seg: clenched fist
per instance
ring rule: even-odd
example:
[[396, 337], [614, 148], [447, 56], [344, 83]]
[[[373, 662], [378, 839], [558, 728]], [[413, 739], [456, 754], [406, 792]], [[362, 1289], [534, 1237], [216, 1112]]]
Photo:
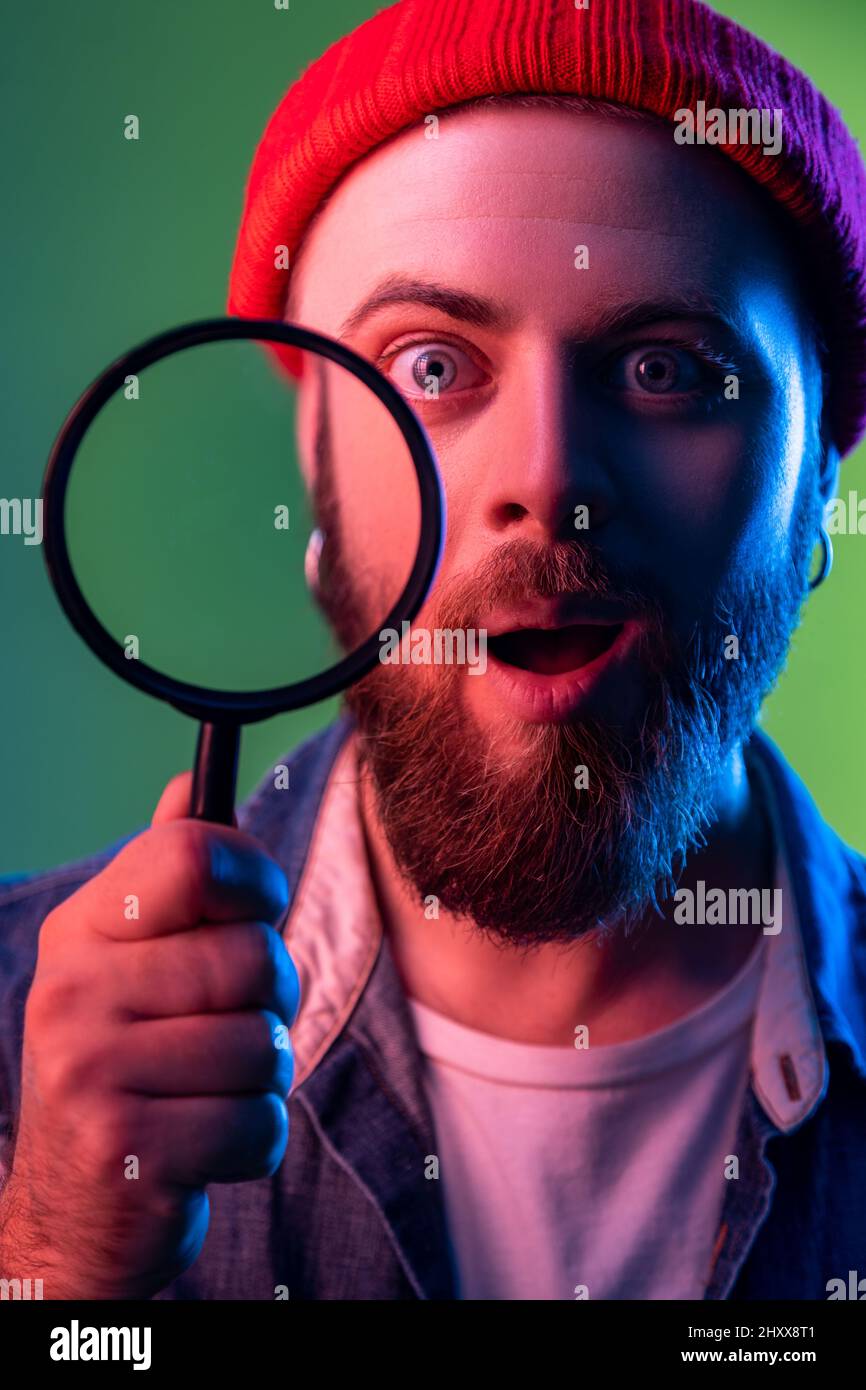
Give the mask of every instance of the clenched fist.
[[286, 910], [288, 889], [283, 872], [254, 839], [244, 832], [188, 819], [190, 773], [168, 783], [150, 828], [121, 849], [111, 863], [47, 916], [41, 928], [37, 964], [25, 1012], [20, 1113], [11, 1172], [0, 1197], [0, 1277], [43, 1278], [45, 1298], [147, 1298], [195, 1262], [209, 1225], [206, 1184], [258, 1178], [273, 1173], [282, 1158], [288, 1135], [286, 1100], [292, 1080], [292, 1057], [287, 1035], [300, 1003], [297, 973], [274, 925]]

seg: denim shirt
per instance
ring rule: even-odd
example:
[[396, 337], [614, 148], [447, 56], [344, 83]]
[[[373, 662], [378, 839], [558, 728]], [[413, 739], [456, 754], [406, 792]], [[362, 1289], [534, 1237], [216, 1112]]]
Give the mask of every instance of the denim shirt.
[[[211, 1223], [203, 1250], [193, 1267], [156, 1296], [160, 1299], [453, 1299], [459, 1292], [439, 1182], [425, 1180], [425, 1163], [437, 1148], [408, 1007], [384, 936], [379, 932], [373, 951], [359, 938], [345, 947], [357, 953], [357, 987], [339, 1014], [306, 1019], [305, 1043], [289, 1103], [290, 1135], [285, 1159], [271, 1179], [210, 1186]], [[826, 1299], [828, 1280], [866, 1276], [866, 861], [826, 826], [803, 785], [766, 736], [756, 730], [746, 748], [747, 762], [770, 785], [776, 805], [816, 1011], [828, 1063], [823, 1087], [799, 1125], [782, 1133], [749, 1084], [736, 1143], [740, 1179], [726, 1183], [720, 1228], [705, 1292], [706, 1299]], [[0, 1142], [9, 1141], [18, 1104], [23, 1011], [34, 968], [39, 927], [47, 913], [111, 860], [123, 841], [96, 856], [51, 872], [0, 883]], [[345, 714], [288, 757], [290, 802], [269, 775], [238, 813], [241, 826], [257, 837], [284, 869], [290, 885], [290, 921], [329, 777], [352, 724]], [[783, 1069], [789, 1088], [798, 1080]]]

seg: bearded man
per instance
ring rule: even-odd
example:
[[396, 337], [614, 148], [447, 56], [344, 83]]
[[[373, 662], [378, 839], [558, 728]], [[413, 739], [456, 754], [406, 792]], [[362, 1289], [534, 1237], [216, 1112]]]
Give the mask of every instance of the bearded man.
[[[151, 828], [118, 852], [4, 891], [10, 1006], [0, 1097], [11, 1133], [0, 1213], [0, 1273], [22, 1263], [60, 1297], [387, 1299], [820, 1299], [863, 1258], [866, 1229], [859, 1179], [866, 1152], [866, 869], [821, 819], [801, 782], [756, 725], [810, 591], [829, 574], [832, 547], [822, 519], [866, 408], [866, 177], [852, 136], [808, 79], [752, 36], [693, 0], [400, 1], [330, 48], [283, 97], [255, 154], [231, 278], [230, 312], [296, 322], [338, 339], [375, 364], [414, 407], [436, 451], [449, 504], [445, 556], [416, 626], [487, 634], [487, 667], [381, 664], [348, 692], [342, 717], [290, 757], [290, 808], [268, 777], [228, 831], [189, 821], [189, 776], [169, 783]], [[327, 369], [302, 375], [302, 454], [319, 525], [309, 548], [309, 582], [347, 649], [373, 631], [408, 556], [377, 533], [384, 478], [356, 465], [359, 424]], [[116, 902], [142, 887], [149, 907], [135, 927], [117, 925]], [[271, 1042], [274, 1020], [293, 1026], [294, 1081]], [[118, 1155], [146, 1153], [140, 1182], [123, 1184]]]

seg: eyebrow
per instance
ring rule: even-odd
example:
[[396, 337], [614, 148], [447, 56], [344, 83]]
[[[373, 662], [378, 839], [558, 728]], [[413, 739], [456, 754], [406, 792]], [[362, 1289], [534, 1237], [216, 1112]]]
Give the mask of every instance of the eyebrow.
[[340, 337], [351, 334], [369, 317], [383, 307], [398, 304], [421, 304], [429, 308], [437, 309], [451, 317], [472, 324], [477, 327], [505, 329], [513, 324], [514, 318], [503, 303], [431, 281], [420, 280], [394, 274], [387, 277], [353, 310], [341, 327]]
[[[438, 310], [450, 317], [483, 328], [505, 330], [516, 325], [516, 316], [501, 301], [476, 295], [468, 291], [434, 282], [394, 274], [388, 276], [352, 310], [340, 329], [340, 338], [353, 334], [372, 314], [387, 306], [418, 304]], [[679, 298], [612, 306], [601, 313], [592, 325], [591, 337], [636, 329], [668, 319], [711, 321], [731, 333], [740, 334], [735, 316], [713, 298], [696, 294]]]
[[642, 301], [636, 303], [614, 306], [604, 311], [593, 325], [593, 336], [638, 329], [666, 320], [712, 322], [733, 334], [741, 335], [743, 329], [737, 324], [736, 315], [718, 301], [702, 296], [689, 296], [679, 300], [671, 299], [652, 302]]

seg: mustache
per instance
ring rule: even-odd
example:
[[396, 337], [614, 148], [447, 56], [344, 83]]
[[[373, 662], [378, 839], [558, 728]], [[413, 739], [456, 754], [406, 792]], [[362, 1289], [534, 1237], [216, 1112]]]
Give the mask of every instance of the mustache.
[[614, 602], [643, 619], [645, 626], [660, 634], [667, 627], [663, 603], [648, 574], [619, 572], [594, 543], [582, 540], [541, 544], [524, 538], [501, 543], [468, 575], [461, 572], [443, 583], [436, 606], [442, 627], [465, 628], [477, 626], [477, 616], [484, 609], [499, 605], [516, 604], [528, 599], [551, 599], [567, 594]]

